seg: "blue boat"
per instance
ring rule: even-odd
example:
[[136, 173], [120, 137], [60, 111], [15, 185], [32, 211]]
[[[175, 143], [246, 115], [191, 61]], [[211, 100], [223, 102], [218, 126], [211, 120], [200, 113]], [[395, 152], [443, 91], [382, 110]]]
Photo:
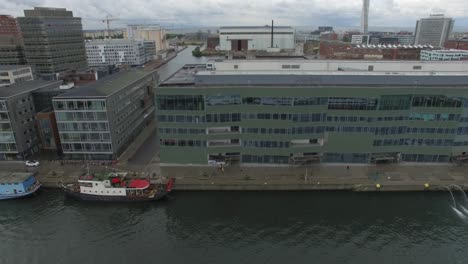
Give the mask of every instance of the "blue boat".
[[24, 197], [31, 195], [38, 191], [41, 185], [34, 176], [30, 173], [3, 172], [0, 172], [0, 200], [8, 199], [12, 199]]

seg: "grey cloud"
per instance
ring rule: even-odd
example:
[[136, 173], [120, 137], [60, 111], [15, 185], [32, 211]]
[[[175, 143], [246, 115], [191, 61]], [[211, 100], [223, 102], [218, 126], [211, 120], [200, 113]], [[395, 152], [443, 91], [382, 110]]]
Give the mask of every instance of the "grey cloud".
[[[289, 24], [294, 26], [305, 25], [310, 26], [315, 25], [354, 26], [359, 25], [360, 18], [361, 0], [201, 0], [195, 1], [153, 0], [31, 0], [0, 0], [0, 9], [5, 13], [20, 17], [23, 13], [23, 9], [38, 6], [64, 7], [73, 11], [75, 15], [83, 18], [84, 28], [103, 28], [104, 24], [98, 20], [108, 15], [119, 17], [121, 21], [116, 21], [112, 24], [120, 27], [132, 19], [144, 20], [152, 22], [156, 21], [167, 24], [208, 26], [229, 25], [262, 25], [268, 23], [270, 19], [276, 19], [278, 24]], [[428, 15], [432, 10], [443, 9], [447, 15], [455, 17], [457, 27], [468, 27], [468, 10], [464, 0], [371, 0], [370, 11], [370, 26], [413, 26], [418, 18]]]

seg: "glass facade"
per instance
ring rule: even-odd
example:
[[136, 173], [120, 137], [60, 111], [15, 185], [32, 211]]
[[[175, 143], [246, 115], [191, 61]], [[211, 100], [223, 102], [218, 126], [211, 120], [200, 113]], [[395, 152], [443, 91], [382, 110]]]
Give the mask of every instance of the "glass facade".
[[[241, 89], [237, 87], [223, 87], [224, 94], [216, 90], [178, 87], [178, 93], [185, 90], [187, 95], [172, 94], [171, 87], [160, 87], [160, 94], [155, 95], [158, 105], [157, 111], [165, 111], [157, 115], [161, 145], [161, 162], [178, 163], [178, 157], [185, 155], [182, 163], [204, 164], [208, 162], [207, 153], [219, 156], [225, 153], [240, 153], [240, 163], [296, 164], [293, 157], [304, 157], [311, 153], [322, 162], [359, 163], [367, 163], [382, 159], [386, 160], [414, 162], [446, 162], [452, 157], [468, 151], [468, 130], [468, 114], [464, 110], [468, 105], [468, 93], [461, 89], [454, 89], [435, 87], [419, 90], [414, 88], [411, 94], [407, 94], [408, 88], [375, 89], [351, 87], [338, 87], [319, 89], [308, 89], [280, 88], [251, 87]], [[234, 131], [225, 128], [223, 133], [208, 133], [225, 127], [239, 127]], [[237, 133], [235, 143], [232, 143], [233, 133]], [[197, 110], [196, 114], [187, 113], [187, 110]], [[325, 96], [329, 95], [346, 94], [346, 96]], [[190, 152], [184, 152], [184, 148], [191, 148]]]
[[111, 134], [109, 125], [105, 100], [84, 100], [54, 99], [53, 104], [62, 147], [64, 154], [87, 154], [92, 153], [112, 155], [113, 151], [111, 138]]

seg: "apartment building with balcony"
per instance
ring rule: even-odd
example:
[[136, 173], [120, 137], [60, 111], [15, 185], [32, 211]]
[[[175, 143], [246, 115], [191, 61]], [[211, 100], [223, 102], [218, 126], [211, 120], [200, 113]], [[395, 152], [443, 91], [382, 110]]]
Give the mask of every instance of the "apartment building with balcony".
[[154, 117], [154, 107], [153, 92], [156, 82], [155, 72], [140, 70], [130, 70], [115, 73], [71, 91], [57, 96], [53, 98], [53, 105], [63, 153], [65, 159], [86, 160], [115, 160], [126, 148], [141, 131]]

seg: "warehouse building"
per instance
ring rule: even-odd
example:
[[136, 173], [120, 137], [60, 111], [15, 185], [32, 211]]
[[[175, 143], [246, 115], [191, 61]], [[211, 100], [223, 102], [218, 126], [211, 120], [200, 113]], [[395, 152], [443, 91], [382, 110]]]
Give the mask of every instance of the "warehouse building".
[[221, 50], [243, 51], [252, 50], [267, 50], [271, 48], [283, 50], [291, 50], [295, 49], [295, 31], [292, 27], [286, 26], [274, 26], [272, 31], [272, 26], [255, 27], [257, 26], [248, 26], [244, 27], [221, 27], [219, 31], [219, 41]]

